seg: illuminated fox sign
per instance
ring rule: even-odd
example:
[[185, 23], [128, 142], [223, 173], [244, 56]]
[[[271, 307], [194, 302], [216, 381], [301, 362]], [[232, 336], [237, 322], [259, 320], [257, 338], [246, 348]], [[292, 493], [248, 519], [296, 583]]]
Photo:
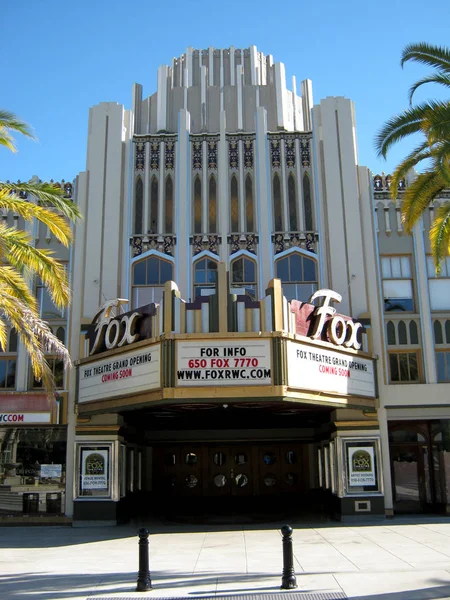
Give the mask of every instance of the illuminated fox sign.
[[[335, 345], [347, 348], [361, 349], [361, 344], [358, 339], [358, 333], [364, 329], [362, 324], [342, 315], [336, 314], [336, 309], [330, 305], [331, 301], [341, 302], [342, 296], [336, 292], [328, 289], [320, 289], [311, 296], [309, 303], [302, 303], [297, 300], [290, 301], [290, 312], [295, 313], [295, 319], [296, 333], [302, 335], [315, 339], [320, 339], [330, 341]], [[314, 306], [312, 303], [318, 298], [323, 298], [321, 306]]]
[[357, 338], [358, 330], [364, 326], [360, 323], [345, 319], [339, 315], [335, 315], [336, 309], [330, 306], [331, 299], [340, 303], [342, 299], [341, 295], [329, 289], [322, 289], [314, 293], [310, 299], [311, 304], [317, 298], [324, 298], [323, 302], [321, 306], [316, 308], [314, 314], [316, 319], [311, 337], [314, 339], [320, 338], [325, 325], [327, 316], [332, 316], [328, 323], [328, 333], [333, 343], [337, 345], [342, 345], [347, 348], [353, 348], [358, 350], [362, 347]]

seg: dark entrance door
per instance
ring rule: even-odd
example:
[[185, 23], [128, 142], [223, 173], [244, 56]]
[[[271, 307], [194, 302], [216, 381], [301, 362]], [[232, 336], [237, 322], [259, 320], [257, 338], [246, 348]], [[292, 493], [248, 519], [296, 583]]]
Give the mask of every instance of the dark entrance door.
[[394, 504], [395, 512], [426, 512], [431, 510], [433, 504], [431, 490], [429, 459], [428, 450], [426, 445], [403, 445], [391, 448]]
[[185, 507], [201, 506], [207, 512], [219, 509], [246, 510], [250, 507], [274, 506], [304, 494], [309, 489], [308, 447], [297, 442], [265, 443], [252, 444], [247, 442], [208, 444], [191, 444], [185, 443], [161, 447], [155, 447], [153, 457], [153, 489], [160, 500], [159, 504], [164, 507], [169, 502], [172, 506]]

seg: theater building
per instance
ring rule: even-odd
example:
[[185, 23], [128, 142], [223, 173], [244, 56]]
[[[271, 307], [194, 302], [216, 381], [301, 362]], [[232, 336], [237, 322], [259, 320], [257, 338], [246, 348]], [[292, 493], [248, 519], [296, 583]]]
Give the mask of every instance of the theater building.
[[[74, 181], [74, 195], [85, 218], [77, 224], [70, 264], [73, 300], [68, 317], [68, 347], [77, 367], [64, 377], [59, 413], [54, 406], [49, 426], [62, 431], [68, 454], [58, 483], [63, 489], [61, 510], [75, 525], [116, 523], [139, 515], [160, 514], [175, 518], [237, 514], [253, 518], [275, 515], [330, 515], [343, 520], [391, 516], [403, 512], [446, 512], [450, 504], [450, 362], [450, 262], [437, 278], [427, 242], [430, 219], [443, 194], [411, 235], [404, 235], [400, 215], [403, 181], [395, 203], [390, 199], [390, 176], [372, 174], [358, 163], [355, 113], [352, 101], [338, 96], [313, 101], [311, 80], [286, 82], [284, 65], [252, 48], [192, 50], [158, 69], [155, 91], [145, 98], [140, 84], [133, 85], [131, 109], [110, 101], [90, 108], [86, 168]], [[11, 394], [18, 399], [33, 390], [24, 374]], [[0, 420], [0, 436], [24, 425]], [[49, 481], [36, 475], [38, 490]]]
[[319, 504], [341, 518], [385, 514], [382, 433], [377, 415], [376, 363], [371, 330], [371, 312], [378, 309], [377, 279], [370, 171], [357, 165], [353, 103], [345, 98], [329, 98], [313, 105], [311, 81], [287, 84], [283, 65], [253, 48], [192, 50], [158, 70], [156, 93], [143, 99], [141, 85], [134, 85], [131, 111], [115, 103], [103, 103], [90, 110], [86, 169], [76, 180], [76, 199], [86, 219], [77, 225], [73, 267], [74, 296], [71, 317], [71, 355], [79, 358], [77, 377], [70, 381], [75, 411], [69, 431], [74, 448], [74, 523], [115, 521], [139, 510], [195, 509], [211, 511], [224, 507], [250, 514], [260, 507], [279, 506], [306, 512]]

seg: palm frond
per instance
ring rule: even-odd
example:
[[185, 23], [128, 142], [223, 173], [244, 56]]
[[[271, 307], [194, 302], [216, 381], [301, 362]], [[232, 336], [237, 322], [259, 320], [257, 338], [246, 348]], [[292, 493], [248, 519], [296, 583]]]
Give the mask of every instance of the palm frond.
[[401, 66], [403, 67], [406, 62], [412, 61], [436, 68], [436, 69], [445, 73], [450, 73], [450, 50], [445, 47], [437, 46], [422, 42], [409, 44], [403, 49], [401, 59]]
[[0, 208], [2, 208], [16, 213], [28, 222], [32, 222], [35, 218], [48, 227], [51, 232], [56, 238], [60, 242], [67, 247], [72, 239], [72, 229], [65, 217], [59, 215], [49, 208], [32, 203], [20, 198], [15, 194], [7, 191], [5, 188], [0, 188]]
[[34, 196], [42, 205], [54, 207], [70, 220], [75, 221], [82, 216], [78, 207], [72, 200], [64, 197], [64, 191], [54, 184], [42, 183], [19, 183], [11, 184], [1, 181], [0, 188], [4, 189], [11, 192], [16, 193], [21, 191]]
[[19, 120], [13, 113], [5, 110], [0, 110], [0, 145], [4, 146], [13, 152], [16, 152], [16, 148], [14, 140], [9, 131], [15, 131], [33, 139], [36, 139], [29, 125], [24, 122]]
[[402, 220], [404, 224], [406, 233], [411, 233], [414, 226], [430, 203], [445, 187], [445, 183], [438, 173], [431, 169], [419, 174], [412, 184], [407, 187], [403, 195], [402, 206]]
[[427, 141], [426, 140], [408, 154], [396, 168], [392, 175], [390, 190], [391, 197], [396, 201], [398, 194], [399, 182], [404, 179], [411, 170], [424, 160], [429, 159], [432, 155]]
[[434, 221], [430, 229], [430, 245], [436, 268], [436, 272], [439, 274], [441, 266], [441, 262], [445, 255], [450, 254], [450, 203], [447, 202], [441, 205], [436, 212]]
[[0, 285], [1, 289], [0, 294], [0, 301], [2, 297], [2, 292], [5, 292], [10, 295], [15, 297], [28, 306], [37, 311], [38, 307], [37, 301], [23, 277], [15, 268], [7, 265], [2, 265], [0, 268]]
[[436, 83], [442, 85], [446, 87], [450, 87], [450, 75], [444, 74], [435, 74], [424, 77], [413, 84], [410, 88], [408, 94], [410, 103], [412, 103], [413, 97], [416, 90], [423, 85], [429, 83]]
[[386, 122], [377, 134], [375, 138], [375, 148], [379, 156], [386, 158], [387, 153], [392, 146], [397, 142], [415, 133], [423, 132], [423, 120], [426, 112], [430, 107], [430, 103], [426, 102], [419, 105], [412, 107], [393, 117]]

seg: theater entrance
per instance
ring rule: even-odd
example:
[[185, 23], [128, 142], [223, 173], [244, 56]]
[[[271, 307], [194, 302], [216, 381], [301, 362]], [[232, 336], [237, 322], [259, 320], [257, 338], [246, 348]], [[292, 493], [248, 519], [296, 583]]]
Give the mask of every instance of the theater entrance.
[[173, 512], [191, 514], [213, 514], [250, 513], [254, 515], [271, 512], [276, 513], [306, 499], [309, 489], [309, 445], [296, 442], [260, 443], [180, 444], [154, 447], [153, 474], [154, 492], [160, 508]]

